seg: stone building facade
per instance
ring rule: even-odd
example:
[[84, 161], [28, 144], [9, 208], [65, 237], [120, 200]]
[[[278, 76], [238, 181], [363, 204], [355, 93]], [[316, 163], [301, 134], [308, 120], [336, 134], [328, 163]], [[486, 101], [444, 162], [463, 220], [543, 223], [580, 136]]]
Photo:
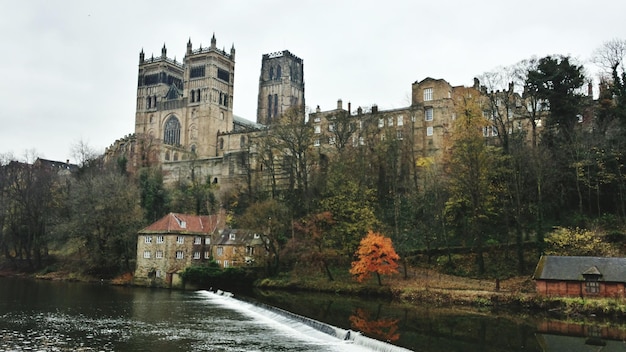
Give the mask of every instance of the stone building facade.
[[146, 59], [143, 50], [140, 54], [135, 125], [135, 134], [145, 141], [142, 148], [151, 148], [150, 143], [158, 144], [159, 148], [155, 148], [157, 160], [164, 162], [188, 159], [194, 154], [201, 157], [217, 156], [218, 141], [217, 136], [218, 132], [232, 131], [234, 126], [232, 109], [234, 92], [235, 49], [233, 45], [229, 53], [217, 49], [215, 36], [212, 37], [210, 47], [194, 49], [190, 40], [187, 44], [187, 51], [181, 63], [168, 58], [166, 47], [162, 48], [161, 57]]
[[136, 268], [133, 281], [135, 285], [172, 288], [182, 288], [184, 284], [180, 274], [186, 267], [206, 265], [214, 259], [222, 268], [233, 267], [264, 265], [269, 255], [264, 242], [266, 237], [254, 232], [227, 228], [226, 223], [226, 213], [222, 211], [215, 215], [203, 216], [184, 214], [170, 213], [138, 232]]
[[[171, 183], [189, 178], [190, 173], [202, 178], [210, 177], [213, 183], [218, 183], [227, 187], [239, 187], [249, 177], [251, 164], [254, 160], [251, 139], [267, 127], [233, 115], [234, 91], [235, 52], [234, 44], [228, 52], [219, 49], [214, 35], [210, 46], [194, 49], [189, 39], [184, 59], [180, 62], [168, 57], [165, 44], [161, 51], [161, 56], [148, 58], [142, 50], [139, 56], [138, 80], [134, 134], [119, 139], [105, 151], [105, 159], [110, 161], [123, 157], [127, 158], [127, 170], [133, 173], [146, 166], [159, 166], [163, 172], [164, 182]], [[292, 107], [304, 104], [303, 61], [285, 49], [285, 51], [263, 55], [259, 89], [259, 109], [257, 118], [259, 122], [267, 123]]]
[[[303, 107], [305, 102], [303, 61], [287, 50], [263, 55], [261, 65], [256, 124], [233, 115], [235, 55], [234, 45], [228, 52], [218, 49], [214, 35], [209, 47], [193, 49], [190, 39], [182, 63], [167, 57], [167, 48], [163, 46], [160, 56], [147, 58], [142, 49], [139, 59], [135, 133], [117, 141], [106, 151], [105, 159], [113, 160], [122, 156], [126, 157], [128, 171], [133, 172], [144, 166], [158, 166], [163, 172], [165, 184], [189, 179], [192, 174], [203, 179], [210, 177], [211, 182], [220, 185], [220, 189], [239, 189], [251, 183], [253, 177], [260, 184], [269, 184], [266, 179], [280, 177], [269, 174], [260, 161], [257, 138], [271, 132], [273, 124], [279, 116], [293, 107]], [[339, 100], [336, 108], [328, 111], [317, 110], [308, 116], [308, 122], [315, 130], [313, 145], [323, 154], [332, 153], [339, 143], [349, 143], [354, 146], [389, 138], [401, 139], [411, 146], [415, 159], [434, 156], [444, 150], [455, 119], [454, 95], [461, 92], [483, 96], [484, 116], [494, 123], [483, 130], [484, 137], [501, 144], [505, 136], [521, 130], [529, 131], [532, 122], [541, 128], [541, 114], [529, 120], [527, 103], [509, 86], [509, 91], [487, 92], [476, 79], [472, 87], [453, 86], [443, 79], [429, 78], [412, 83], [410, 106], [383, 111], [374, 106], [367, 112], [362, 107], [353, 111], [349, 102], [346, 109]], [[349, 141], [340, 140], [337, 130], [339, 115], [350, 118]]]
[[284, 51], [263, 55], [259, 83], [259, 87], [257, 111], [257, 123], [265, 125], [269, 125], [290, 108], [305, 105], [303, 61], [285, 49]]
[[171, 213], [138, 232], [136, 268], [133, 281], [135, 285], [175, 288], [181, 288], [183, 284], [180, 274], [187, 266], [207, 264], [212, 257], [211, 236], [221, 230], [226, 228], [226, 214], [222, 212], [216, 215], [204, 216]]

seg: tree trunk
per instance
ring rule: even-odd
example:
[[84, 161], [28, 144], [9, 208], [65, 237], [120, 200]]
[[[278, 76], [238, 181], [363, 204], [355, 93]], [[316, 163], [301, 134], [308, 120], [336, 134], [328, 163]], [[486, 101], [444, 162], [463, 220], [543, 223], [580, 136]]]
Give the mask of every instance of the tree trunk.
[[328, 277], [329, 281], [334, 281], [334, 278], [332, 274], [326, 261], [322, 261], [322, 264], [326, 273]]

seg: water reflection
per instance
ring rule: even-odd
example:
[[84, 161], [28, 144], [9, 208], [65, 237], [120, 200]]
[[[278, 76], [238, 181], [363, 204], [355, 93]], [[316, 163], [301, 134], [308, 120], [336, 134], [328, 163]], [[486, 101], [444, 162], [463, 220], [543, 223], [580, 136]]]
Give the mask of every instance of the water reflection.
[[614, 325], [597, 323], [550, 320], [542, 320], [537, 325], [537, 332], [536, 336], [538, 344], [544, 352], [588, 352], [595, 351], [609, 352], [616, 351], [626, 351], [626, 327], [619, 325]]
[[365, 309], [357, 308], [355, 313], [349, 317], [352, 329], [359, 331], [367, 335], [380, 340], [390, 342], [396, 342], [400, 337], [398, 330], [398, 323], [401, 319], [385, 318], [379, 318], [380, 308], [377, 312], [377, 318], [370, 318], [370, 315]]

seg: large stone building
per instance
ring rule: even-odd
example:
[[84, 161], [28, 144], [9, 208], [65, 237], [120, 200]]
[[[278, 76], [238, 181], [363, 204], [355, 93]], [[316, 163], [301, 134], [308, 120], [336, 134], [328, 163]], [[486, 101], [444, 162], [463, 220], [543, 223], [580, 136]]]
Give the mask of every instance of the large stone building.
[[[286, 50], [262, 56], [259, 84], [256, 124], [233, 115], [235, 57], [234, 45], [228, 52], [218, 49], [214, 35], [209, 47], [193, 49], [190, 39], [182, 63], [167, 57], [166, 47], [161, 48], [161, 56], [147, 58], [142, 49], [139, 60], [135, 133], [118, 141], [106, 151], [105, 158], [114, 159], [124, 155], [128, 161], [127, 167], [132, 172], [146, 166], [158, 166], [163, 172], [165, 182], [170, 183], [192, 177], [210, 178], [211, 182], [220, 185], [220, 189], [239, 189], [254, 182], [267, 185], [279, 175], [269, 175], [261, 160], [258, 137], [271, 132], [277, 118], [293, 107], [303, 107], [305, 102], [303, 60]], [[382, 111], [374, 105], [369, 109], [358, 108], [353, 111], [349, 102], [346, 110], [339, 99], [336, 110], [322, 111], [318, 108], [308, 116], [307, 123], [312, 125], [315, 137], [312, 145], [322, 154], [331, 154], [338, 144], [364, 145], [388, 138], [396, 138], [411, 146], [414, 159], [436, 155], [442, 151], [456, 116], [454, 97], [463, 94], [482, 96], [481, 107], [490, 124], [484, 127], [483, 135], [497, 143], [506, 143], [507, 136], [518, 131], [529, 131], [532, 124], [541, 127], [541, 114], [529, 118], [527, 104], [511, 85], [508, 90], [488, 92], [476, 78], [472, 87], [454, 86], [442, 79], [425, 78], [412, 84], [411, 103], [407, 107]], [[338, 121], [340, 115], [350, 120], [348, 133], [340, 136]]]
[[214, 35], [210, 46], [194, 49], [190, 39], [182, 62], [169, 58], [164, 44], [160, 56], [148, 58], [142, 50], [139, 56], [138, 82], [134, 133], [115, 142], [105, 153], [105, 158], [111, 160], [124, 156], [127, 160], [127, 167], [132, 173], [145, 166], [158, 166], [162, 169], [165, 183], [171, 183], [181, 179], [188, 179], [193, 170], [195, 177], [211, 177], [212, 182], [234, 187], [243, 182], [250, 171], [250, 138], [266, 127], [262, 123], [267, 124], [290, 108], [304, 104], [303, 64], [301, 59], [287, 51], [263, 55], [259, 89], [259, 109], [256, 123], [233, 115], [235, 56], [234, 45], [229, 52], [218, 49]]

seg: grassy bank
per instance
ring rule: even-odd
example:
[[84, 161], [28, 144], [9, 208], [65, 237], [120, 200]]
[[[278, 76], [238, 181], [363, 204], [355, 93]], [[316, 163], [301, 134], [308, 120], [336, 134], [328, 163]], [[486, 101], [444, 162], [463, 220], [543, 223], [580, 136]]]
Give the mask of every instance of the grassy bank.
[[300, 273], [296, 272], [283, 274], [277, 277], [260, 280], [256, 284], [257, 288], [297, 291], [321, 292], [366, 297], [381, 297], [409, 304], [442, 307], [465, 307], [479, 309], [500, 309], [520, 311], [563, 319], [576, 318], [600, 318], [621, 319], [626, 318], [626, 300], [613, 298], [584, 299], [580, 298], [544, 297], [535, 294], [534, 283], [530, 277], [514, 277], [497, 283], [493, 280], [483, 280], [447, 275], [428, 269], [412, 269], [407, 278], [400, 275], [383, 278], [383, 285], [379, 286], [374, 278], [364, 283], [355, 282], [347, 273], [336, 272], [333, 281], [318, 273]]

